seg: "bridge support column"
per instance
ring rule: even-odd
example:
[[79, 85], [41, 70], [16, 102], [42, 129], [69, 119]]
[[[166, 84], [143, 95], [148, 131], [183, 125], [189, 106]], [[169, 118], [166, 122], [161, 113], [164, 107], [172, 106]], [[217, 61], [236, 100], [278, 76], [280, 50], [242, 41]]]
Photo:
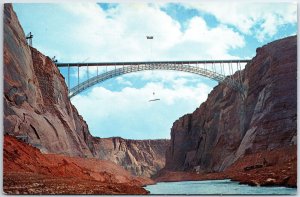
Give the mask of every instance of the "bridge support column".
[[70, 65], [68, 63], [68, 94], [70, 91]]
[[77, 78], [78, 82], [78, 88], [79, 86], [79, 81], [80, 83], [79, 78], [79, 74], [80, 70], [78, 65], [77, 69], [78, 67], [78, 74], [77, 72], [78, 76], [77, 75], [78, 79]]
[[237, 64], [238, 69], [237, 67], [238, 71], [239, 81], [239, 83], [242, 84], [242, 80], [241, 71], [241, 66], [239, 62]]
[[89, 69], [88, 71], [89, 68], [87, 64], [87, 81], [89, 85]]

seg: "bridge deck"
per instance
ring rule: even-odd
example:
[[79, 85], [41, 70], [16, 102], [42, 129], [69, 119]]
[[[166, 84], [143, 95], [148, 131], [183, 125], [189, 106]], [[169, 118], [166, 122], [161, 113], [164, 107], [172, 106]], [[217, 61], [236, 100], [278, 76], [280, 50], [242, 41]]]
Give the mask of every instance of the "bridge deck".
[[151, 61], [131, 62], [102, 62], [82, 63], [56, 63], [57, 67], [72, 67], [91, 66], [128, 66], [132, 65], [159, 64], [201, 64], [220, 63], [246, 63], [250, 61], [251, 60], [244, 60], [240, 59], [242, 60], [202, 60], [196, 61], [198, 60], [188, 61]]

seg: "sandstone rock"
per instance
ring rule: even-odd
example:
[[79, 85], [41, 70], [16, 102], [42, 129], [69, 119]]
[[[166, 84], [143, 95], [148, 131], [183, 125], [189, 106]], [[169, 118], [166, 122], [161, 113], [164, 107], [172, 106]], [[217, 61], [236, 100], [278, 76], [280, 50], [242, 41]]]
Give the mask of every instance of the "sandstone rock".
[[255, 180], [249, 180], [248, 182], [244, 182], [247, 184], [251, 186], [260, 186], [260, 184]]
[[[207, 100], [191, 114], [185, 115], [178, 120], [174, 122], [171, 132], [171, 138], [170, 145], [166, 154], [166, 163], [165, 170], [179, 171], [193, 170], [197, 165], [201, 172], [217, 172], [222, 171], [239, 158], [245, 155], [259, 152], [265, 150], [271, 150], [296, 144], [297, 128], [296, 122], [297, 114], [297, 36], [292, 36], [287, 38], [272, 42], [258, 49], [255, 57], [246, 66], [242, 73], [242, 80], [247, 89], [243, 95], [227, 87], [223, 83], [216, 86], [208, 96]], [[237, 73], [232, 76], [237, 78]]]
[[269, 183], [275, 183], [276, 181], [276, 179], [271, 178], [267, 178], [266, 182]]
[[165, 154], [166, 148], [169, 144], [169, 140], [131, 140], [120, 138], [115, 137], [111, 138], [95, 138], [94, 141], [95, 150], [97, 158], [111, 161], [122, 166], [133, 174], [139, 176], [150, 177], [164, 167], [165, 163]]
[[28, 135], [30, 143], [40, 146], [44, 152], [50, 152], [59, 153], [76, 156], [84, 156], [93, 157], [93, 148], [90, 143], [92, 137], [88, 130], [88, 126], [71, 103], [67, 96], [67, 88], [63, 78], [58, 69], [52, 62], [50, 58], [43, 55], [35, 49], [28, 46], [26, 42], [24, 33], [12, 8], [11, 4], [5, 4], [4, 9], [4, 133], [12, 135]]

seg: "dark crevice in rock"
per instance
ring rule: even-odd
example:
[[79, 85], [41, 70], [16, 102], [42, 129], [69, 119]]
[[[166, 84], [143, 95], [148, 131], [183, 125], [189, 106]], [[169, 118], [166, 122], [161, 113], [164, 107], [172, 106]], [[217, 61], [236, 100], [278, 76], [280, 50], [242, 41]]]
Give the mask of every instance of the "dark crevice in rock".
[[57, 138], [59, 138], [58, 131], [57, 130], [49, 120], [45, 117], [44, 118], [48, 123], [54, 131], [56, 135]]
[[39, 139], [40, 141], [40, 136], [38, 134], [36, 129], [34, 129], [36, 128], [31, 125], [33, 124], [30, 124], [30, 126], [34, 132], [38, 140]]

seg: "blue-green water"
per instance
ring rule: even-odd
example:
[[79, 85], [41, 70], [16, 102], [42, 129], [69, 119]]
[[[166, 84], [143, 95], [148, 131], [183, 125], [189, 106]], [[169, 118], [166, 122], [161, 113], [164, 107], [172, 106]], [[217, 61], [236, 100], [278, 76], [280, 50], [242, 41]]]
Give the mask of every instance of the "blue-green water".
[[143, 188], [151, 192], [149, 194], [188, 194], [192, 195], [209, 194], [217, 195], [226, 194], [230, 195], [241, 194], [252, 194], [261, 195], [265, 194], [272, 195], [296, 195], [297, 191], [297, 188], [275, 187], [256, 187], [245, 185], [241, 185], [237, 182], [230, 181], [229, 178], [225, 180], [219, 180], [197, 181], [192, 181], [170, 182], [161, 182], [154, 185], [149, 185]]

